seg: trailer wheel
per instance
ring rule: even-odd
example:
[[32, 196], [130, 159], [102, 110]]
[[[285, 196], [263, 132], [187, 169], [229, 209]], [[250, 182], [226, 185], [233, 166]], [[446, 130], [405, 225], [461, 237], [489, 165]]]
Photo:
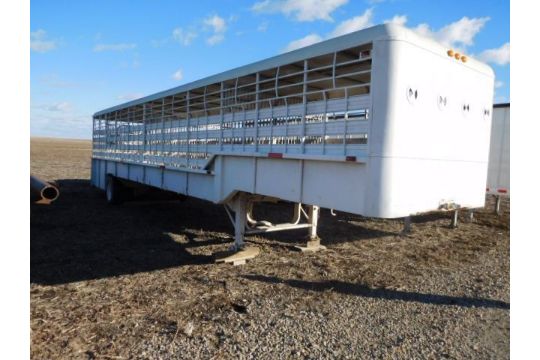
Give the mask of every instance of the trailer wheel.
[[122, 186], [118, 180], [114, 176], [107, 176], [106, 191], [106, 200], [108, 204], [112, 204], [114, 205], [121, 204], [123, 200], [122, 193]]

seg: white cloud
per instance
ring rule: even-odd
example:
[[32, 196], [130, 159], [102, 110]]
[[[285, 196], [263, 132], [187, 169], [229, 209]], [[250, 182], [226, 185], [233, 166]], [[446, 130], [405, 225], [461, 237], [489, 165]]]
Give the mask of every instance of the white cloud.
[[276, 13], [280, 12], [287, 16], [293, 16], [298, 21], [311, 21], [318, 20], [333, 21], [331, 14], [338, 8], [346, 4], [349, 0], [265, 0], [255, 3], [251, 8], [253, 12], [268, 13]]
[[71, 104], [68, 102], [61, 102], [57, 103], [47, 104], [38, 105], [34, 106], [35, 109], [44, 110], [44, 111], [53, 112], [67, 112], [71, 110]]
[[[203, 24], [208, 28], [210, 28], [213, 34], [207, 38], [206, 42], [211, 46], [215, 45], [223, 41], [225, 37], [225, 33], [227, 29], [227, 25], [225, 19], [216, 14], [204, 19]], [[234, 21], [235, 21], [235, 18], [230, 18]]]
[[144, 96], [142, 93], [126, 93], [128, 94], [124, 94], [117, 96], [117, 99], [123, 101], [129, 101], [141, 98]]
[[313, 33], [302, 38], [290, 42], [283, 51], [285, 52], [308, 46], [321, 41], [325, 39], [339, 36], [366, 28], [372, 26], [373, 9], [367, 9], [363, 14], [346, 20], [337, 25], [332, 32], [325, 37], [320, 36], [319, 34]]
[[40, 29], [30, 33], [30, 44], [31, 50], [38, 52], [43, 53], [53, 50], [58, 47], [57, 41], [53, 40], [47, 39], [47, 35], [45, 30]]
[[187, 46], [191, 44], [194, 39], [198, 36], [196, 32], [193, 30], [185, 30], [179, 27], [173, 30], [172, 36], [174, 40], [185, 46]]
[[266, 32], [268, 28], [269, 22], [267, 21], [263, 21], [265, 22], [260, 23], [258, 27], [257, 26], [257, 31], [262, 32]]
[[172, 76], [173, 79], [177, 81], [181, 81], [183, 78], [183, 73], [182, 69], [178, 69]]
[[491, 63], [499, 65], [507, 65], [510, 61], [510, 43], [507, 42], [498, 48], [485, 50], [478, 55], [477, 58], [482, 61]]
[[504, 82], [500, 81], [496, 81], [494, 85], [496, 87], [494, 88], [499, 88], [503, 86], [504, 86]]
[[284, 52], [286, 52], [298, 49], [303, 47], [308, 46], [321, 41], [323, 40], [323, 38], [317, 34], [312, 34], [308, 35], [303, 38], [290, 42], [284, 50]]
[[30, 111], [30, 132], [32, 136], [45, 136], [71, 138], [91, 138], [92, 132], [92, 115], [81, 112], [74, 108], [73, 104], [64, 101], [56, 103], [37, 105], [32, 105]]
[[203, 22], [205, 25], [211, 27], [215, 33], [222, 33], [226, 31], [226, 24], [225, 19], [222, 18], [218, 15], [214, 15], [206, 18]]
[[406, 23], [408, 19], [406, 15], [396, 15], [390, 19], [384, 20], [384, 23], [389, 24], [387, 23], [394, 24], [404, 26]]
[[335, 37], [339, 36], [356, 31], [369, 27], [373, 25], [372, 21], [373, 11], [372, 9], [367, 9], [363, 14], [344, 21], [339, 24], [330, 34], [328, 37]]
[[220, 33], [218, 33], [211, 36], [206, 40], [207, 44], [211, 45], [212, 46], [217, 44], [223, 41], [224, 39], [224, 34]]
[[489, 17], [473, 18], [464, 17], [459, 20], [445, 26], [438, 30], [432, 30], [427, 23], [419, 24], [414, 30], [421, 35], [430, 37], [448, 47], [465, 47], [473, 45], [474, 41], [474, 37], [478, 34], [485, 24], [485, 23], [491, 19]]
[[58, 88], [70, 88], [79, 86], [79, 84], [72, 82], [66, 81], [60, 78], [57, 74], [51, 73], [50, 74], [46, 74], [40, 77], [40, 82], [45, 85], [49, 87]]
[[118, 43], [116, 44], [96, 44], [93, 49], [94, 52], [113, 51], [117, 51], [121, 52], [123, 51], [135, 49], [137, 45], [132, 43]]

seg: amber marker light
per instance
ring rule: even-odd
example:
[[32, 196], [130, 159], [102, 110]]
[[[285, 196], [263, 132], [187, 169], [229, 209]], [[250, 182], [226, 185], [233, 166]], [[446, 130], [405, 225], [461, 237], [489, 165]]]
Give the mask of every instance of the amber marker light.
[[465, 56], [465, 55], [461, 57], [461, 61], [465, 63], [465, 61], [466, 63], [468, 59], [467, 56]]
[[450, 48], [447, 52], [447, 55], [451, 57], [454, 56], [454, 51], [451, 49]]
[[456, 52], [454, 56], [456, 60], [459, 60], [461, 56], [461, 54], [457, 53]]

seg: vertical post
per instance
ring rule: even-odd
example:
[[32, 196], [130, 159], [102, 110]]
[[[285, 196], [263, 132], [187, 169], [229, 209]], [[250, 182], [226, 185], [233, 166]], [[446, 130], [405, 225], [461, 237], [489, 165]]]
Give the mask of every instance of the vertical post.
[[260, 89], [259, 80], [260, 82], [260, 76], [258, 71], [256, 74], [256, 104], [255, 109], [256, 117], [254, 125], [255, 125], [255, 152], [258, 152], [259, 148], [259, 141], [258, 137], [259, 133], [258, 129], [259, 121], [259, 101], [260, 97], [259, 93]]
[[319, 213], [319, 207], [311, 204], [308, 208], [308, 220], [310, 225], [308, 232], [308, 240], [306, 246], [294, 246], [298, 249], [303, 252], [314, 252], [326, 249], [326, 247], [320, 244], [320, 240], [317, 234], [317, 229]]
[[96, 117], [93, 117], [92, 126], [92, 155], [94, 156], [96, 140]]
[[308, 211], [309, 221], [311, 226], [309, 229], [309, 240], [312, 241], [316, 240], [318, 241], [317, 233], [317, 229], [319, 213], [319, 207], [315, 205], [312, 205], [308, 207]]
[[223, 81], [221, 82], [220, 101], [220, 131], [219, 146], [219, 150], [223, 152], [223, 136], [224, 116], [225, 96], [225, 86]]
[[496, 198], [495, 209], [494, 209], [496, 214], [499, 215], [501, 214], [500, 206], [501, 204], [501, 196], [497, 195], [496, 194]]
[[147, 103], [143, 104], [143, 154], [142, 161], [144, 164], [147, 148], [147, 138], [146, 140], [147, 134], [147, 128], [146, 115], [146, 111]]
[[109, 156], [109, 128], [110, 116], [108, 113], [105, 122], [105, 143], [104, 150], [105, 156], [108, 160]]
[[305, 141], [306, 125], [307, 103], [307, 92], [308, 86], [307, 88], [308, 72], [308, 59], [304, 60], [303, 77], [303, 95], [302, 93], [303, 106], [301, 124], [302, 124], [301, 131], [300, 139], [301, 143], [301, 154], [305, 154]]
[[412, 231], [411, 223], [412, 225], [411, 216], [406, 216], [404, 219], [404, 225], [403, 229], [401, 233], [402, 235], [404, 234], [408, 234]]
[[473, 221], [474, 223], [474, 211], [473, 209], [469, 209], [468, 214], [468, 221], [472, 223]]
[[191, 128], [190, 130], [191, 122], [191, 115], [190, 110], [191, 112], [190, 103], [191, 99], [190, 98], [190, 92], [188, 89], [186, 97], [187, 111], [186, 113], [187, 117], [186, 138], [186, 168], [190, 168], [189, 167], [190, 160], [189, 162], [190, 154], [190, 134]]
[[235, 201], [233, 210], [235, 211], [235, 240], [232, 251], [233, 250], [237, 251], [242, 249], [245, 245], [244, 238], [246, 224], [247, 214], [247, 198], [242, 194], [240, 194]]
[[164, 166], [165, 161], [164, 160], [164, 127], [165, 107], [165, 98], [166, 97], [162, 98], [161, 118], [161, 149], [160, 153], [161, 161], [160, 161]]
[[326, 154], [326, 135], [328, 119], [328, 115], [327, 111], [328, 103], [326, 91], [322, 90], [323, 95], [324, 99], [324, 109], [322, 121], [323, 121], [323, 132], [321, 140], [322, 142], [322, 155]]
[[114, 114], [114, 159], [117, 160], [118, 160], [118, 117], [118, 111], [115, 111]]
[[457, 208], [455, 211], [454, 209], [453, 217], [451, 223], [451, 227], [453, 228], [457, 228], [458, 226], [458, 221], [459, 211]]

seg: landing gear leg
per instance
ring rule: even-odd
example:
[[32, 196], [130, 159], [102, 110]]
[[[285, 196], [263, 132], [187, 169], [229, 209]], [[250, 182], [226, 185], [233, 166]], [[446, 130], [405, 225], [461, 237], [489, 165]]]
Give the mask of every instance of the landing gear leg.
[[295, 247], [304, 252], [314, 252], [326, 249], [326, 247], [320, 244], [320, 239], [317, 235], [317, 230], [319, 213], [320, 209], [319, 207], [311, 204], [308, 208], [308, 220], [311, 226], [308, 229], [308, 238], [307, 245], [304, 247], [299, 246]]
[[248, 207], [248, 200], [247, 196], [243, 194], [239, 194], [230, 204], [230, 208], [234, 211], [234, 222], [235, 236], [234, 243], [228, 251], [216, 254], [214, 254], [217, 263], [218, 262], [232, 263], [234, 265], [242, 265], [246, 263], [246, 260], [256, 257], [260, 251], [258, 247], [246, 247], [245, 244], [244, 237], [246, 228]]

